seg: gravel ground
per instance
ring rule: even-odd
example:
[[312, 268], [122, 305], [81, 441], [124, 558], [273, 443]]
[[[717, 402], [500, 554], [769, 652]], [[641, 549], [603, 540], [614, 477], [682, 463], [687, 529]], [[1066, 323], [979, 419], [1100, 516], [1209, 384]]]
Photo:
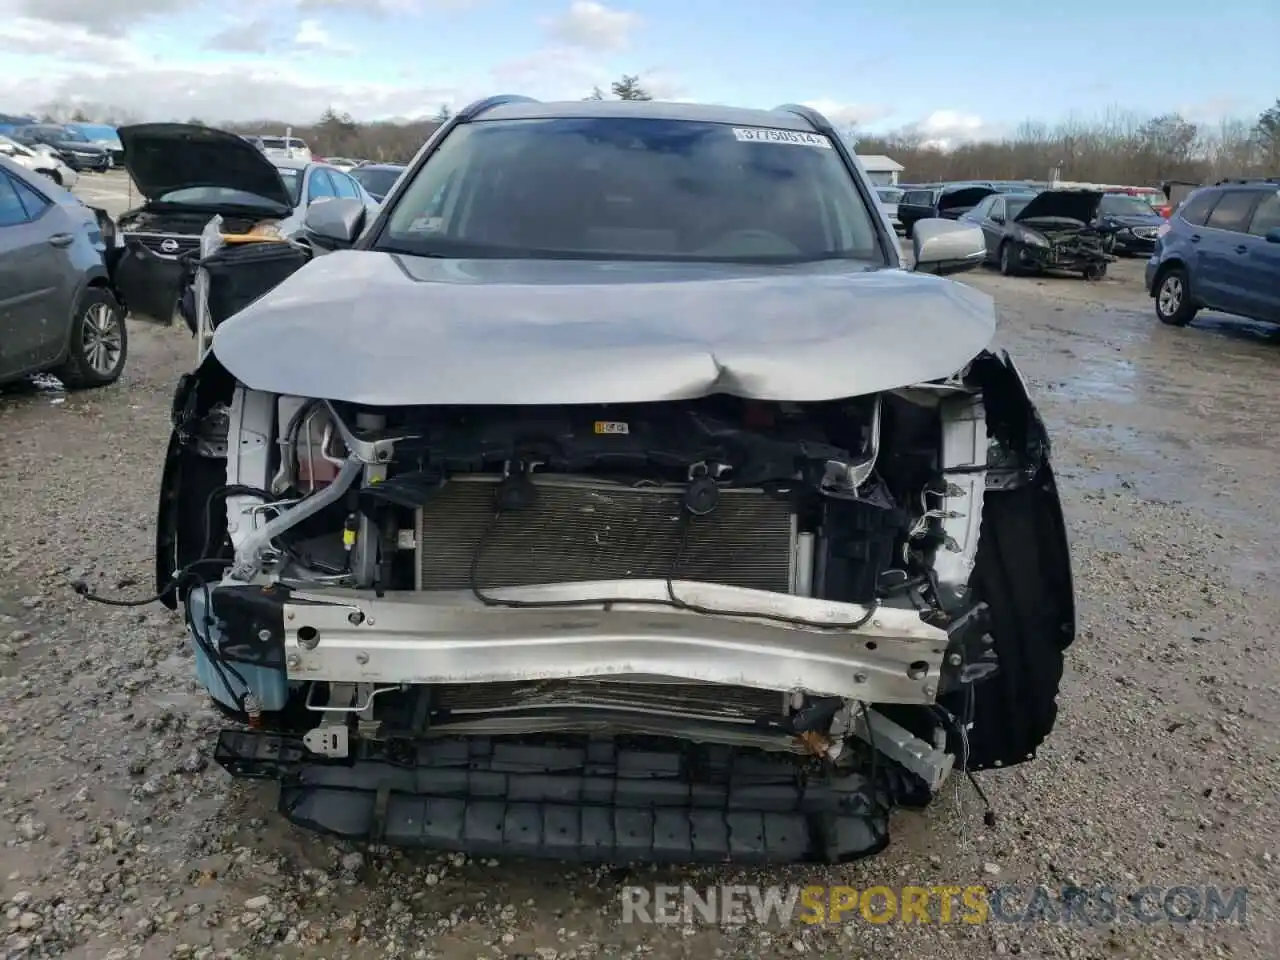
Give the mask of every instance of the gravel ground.
[[[1058, 727], [1036, 762], [980, 777], [999, 817], [989, 828], [969, 787], [923, 814], [898, 814], [890, 848], [878, 858], [838, 868], [651, 870], [597, 870], [543, 863], [483, 861], [347, 847], [295, 830], [274, 816], [268, 789], [234, 783], [206, 759], [218, 721], [194, 686], [182, 623], [159, 607], [117, 611], [78, 600], [67, 584], [83, 576], [99, 590], [141, 595], [150, 587], [153, 515], [171, 388], [194, 352], [184, 332], [133, 324], [128, 374], [111, 389], [69, 396], [34, 386], [0, 394], [0, 439], [8, 453], [0, 468], [0, 880], [0, 954], [10, 957], [538, 957], [768, 957], [786, 955], [951, 957], [1274, 957], [1277, 953], [1277, 681], [1280, 658], [1270, 630], [1280, 616], [1280, 594], [1273, 585], [1279, 512], [1269, 488], [1280, 471], [1280, 448], [1267, 431], [1280, 420], [1274, 376], [1278, 341], [1249, 325], [1212, 317], [1185, 331], [1162, 328], [1141, 292], [1141, 262], [1128, 261], [1106, 281], [1006, 279], [984, 272], [965, 279], [998, 297], [1002, 341], [1014, 351], [1050, 425], [1074, 544], [1081, 630], [1068, 662]], [[1248, 886], [1247, 924], [1102, 924], [872, 925], [860, 919], [828, 926], [662, 927], [619, 924], [621, 885], [657, 883], [745, 883], [1110, 885], [1120, 898], [1146, 884]]]

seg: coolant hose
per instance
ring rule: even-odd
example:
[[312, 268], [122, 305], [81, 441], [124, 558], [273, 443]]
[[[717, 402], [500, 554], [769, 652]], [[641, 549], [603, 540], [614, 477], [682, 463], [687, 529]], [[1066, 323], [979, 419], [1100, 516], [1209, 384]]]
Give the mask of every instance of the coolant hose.
[[334, 480], [326, 487], [305, 499], [248, 535], [236, 551], [235, 559], [229, 574], [230, 579], [249, 583], [260, 569], [262, 553], [276, 537], [340, 500], [363, 472], [364, 464], [353, 458], [347, 458]]

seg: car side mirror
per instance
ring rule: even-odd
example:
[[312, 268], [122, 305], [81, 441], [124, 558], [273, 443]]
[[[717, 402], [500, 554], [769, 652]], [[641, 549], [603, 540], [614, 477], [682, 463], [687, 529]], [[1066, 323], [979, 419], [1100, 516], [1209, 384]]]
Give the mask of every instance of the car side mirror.
[[915, 222], [912, 236], [914, 265], [913, 269], [918, 272], [942, 275], [960, 272], [979, 266], [986, 257], [986, 239], [980, 226], [939, 218], [926, 218]]
[[1280, 227], [1271, 229], [1266, 235], [1265, 238], [1267, 242], [1280, 244]]
[[365, 205], [358, 200], [347, 198], [326, 198], [326, 202], [309, 204], [304, 217], [303, 226], [308, 237], [318, 246], [331, 249], [350, 247], [363, 229], [366, 213]]

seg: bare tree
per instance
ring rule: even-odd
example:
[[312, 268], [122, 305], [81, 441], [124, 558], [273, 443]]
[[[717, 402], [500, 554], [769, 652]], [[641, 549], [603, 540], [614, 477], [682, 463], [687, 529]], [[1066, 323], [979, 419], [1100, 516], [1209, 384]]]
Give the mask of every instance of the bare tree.
[[600, 101], [605, 99], [603, 92], [599, 86], [594, 86], [591, 94], [582, 99], [592, 101]]
[[443, 124], [449, 120], [450, 120], [453, 114], [449, 106], [443, 103], [433, 119], [438, 123]]

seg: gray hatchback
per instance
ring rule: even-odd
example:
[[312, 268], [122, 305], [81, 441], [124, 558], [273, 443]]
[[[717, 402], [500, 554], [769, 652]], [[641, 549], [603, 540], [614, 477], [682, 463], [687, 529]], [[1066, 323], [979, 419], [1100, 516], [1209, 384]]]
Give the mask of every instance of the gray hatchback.
[[104, 257], [107, 241], [102, 230], [111, 222], [50, 181], [0, 156], [0, 383], [42, 372], [53, 372], [68, 389], [99, 387], [117, 380], [126, 363], [127, 341], [124, 312], [113, 293]]

